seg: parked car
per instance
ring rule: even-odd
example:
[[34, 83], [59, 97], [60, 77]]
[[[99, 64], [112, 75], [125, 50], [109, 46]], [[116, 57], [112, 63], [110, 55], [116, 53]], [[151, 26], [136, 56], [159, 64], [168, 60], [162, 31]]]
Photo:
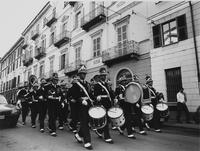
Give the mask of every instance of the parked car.
[[14, 105], [10, 104], [8, 104], [8, 101], [6, 99], [3, 95], [0, 95], [0, 128], [15, 127], [18, 121], [18, 119], [20, 115], [21, 111], [20, 108]]

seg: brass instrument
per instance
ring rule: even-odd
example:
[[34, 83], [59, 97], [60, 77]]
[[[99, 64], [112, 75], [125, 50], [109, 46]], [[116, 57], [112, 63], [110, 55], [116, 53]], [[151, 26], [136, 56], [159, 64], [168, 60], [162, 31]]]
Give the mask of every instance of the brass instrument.
[[38, 80], [36, 76], [34, 75], [30, 75], [29, 80], [28, 78], [29, 85], [29, 89], [32, 89], [34, 84], [38, 82]]

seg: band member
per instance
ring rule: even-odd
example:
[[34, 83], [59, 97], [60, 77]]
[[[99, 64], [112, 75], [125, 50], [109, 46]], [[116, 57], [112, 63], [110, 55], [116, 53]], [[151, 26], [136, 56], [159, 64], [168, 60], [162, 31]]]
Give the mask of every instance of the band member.
[[134, 133], [132, 129], [132, 124], [131, 122], [133, 117], [132, 113], [132, 109], [131, 108], [132, 104], [128, 102], [125, 102], [124, 98], [125, 96], [124, 97], [125, 92], [125, 88], [128, 83], [127, 79], [125, 75], [122, 75], [124, 76], [120, 77], [118, 83], [119, 83], [115, 91], [116, 99], [120, 102], [118, 102], [120, 106], [123, 110], [125, 118], [125, 123], [119, 130], [121, 129], [120, 134], [123, 134], [123, 130], [125, 129], [127, 130], [128, 138], [132, 138], [134, 139], [136, 138], [133, 133]]
[[63, 99], [65, 99], [63, 101], [59, 103], [58, 115], [59, 121], [59, 127], [58, 125], [59, 130], [63, 130], [64, 129], [63, 125], [65, 125], [63, 124], [67, 122], [68, 112], [68, 107], [67, 94], [67, 90], [68, 92], [66, 85], [67, 84], [63, 82], [59, 85], [61, 86], [61, 90], [63, 95]]
[[61, 89], [59, 85], [58, 84], [58, 75], [57, 73], [53, 73], [51, 79], [50, 83], [47, 85], [45, 87], [46, 92], [47, 96], [47, 104], [49, 120], [49, 131], [52, 137], [53, 136], [57, 136], [56, 131], [56, 121], [58, 114], [58, 109], [59, 103], [63, 101], [63, 97]]
[[70, 104], [70, 112], [71, 120], [69, 124], [68, 125], [69, 129], [72, 131], [74, 132], [72, 133], [77, 133], [77, 125], [79, 121], [79, 111], [80, 111], [79, 107], [80, 107], [77, 100], [75, 100], [72, 96], [73, 92], [72, 88], [73, 84], [74, 84], [78, 81], [79, 77], [78, 78], [76, 74], [73, 78], [72, 83], [71, 81], [71, 86], [68, 91], [67, 98]]
[[[140, 99], [137, 103], [133, 104], [132, 109], [132, 110], [134, 113], [133, 124], [137, 123], [136, 124], [139, 128], [139, 133], [142, 135], [147, 135], [146, 131], [144, 131], [144, 128], [142, 122], [142, 116], [141, 105], [142, 107], [141, 99], [143, 98], [140, 98]], [[134, 81], [132, 82], [135, 82], [141, 85], [141, 84], [138, 77], [135, 75], [134, 75], [132, 80]]]
[[45, 132], [44, 131], [44, 121], [46, 116], [47, 110], [47, 101], [45, 93], [45, 85], [47, 84], [45, 78], [41, 78], [40, 82], [41, 80], [40, 88], [39, 86], [38, 91], [37, 95], [38, 93], [38, 97], [39, 103], [38, 101], [39, 114], [40, 130], [41, 133]]
[[91, 94], [89, 84], [86, 80], [85, 82], [86, 72], [87, 74], [86, 67], [82, 65], [78, 71], [78, 75], [80, 79], [77, 82], [73, 83], [72, 90], [72, 98], [77, 101], [80, 111], [80, 131], [79, 129], [78, 133], [75, 133], [75, 137], [80, 144], [82, 141], [81, 137], [83, 137], [84, 145], [85, 148], [88, 149], [92, 149], [91, 141], [91, 137], [89, 128], [88, 123], [89, 125], [89, 118], [88, 111], [91, 105], [91, 101], [90, 96]]
[[24, 87], [21, 87], [19, 91], [17, 93], [17, 101], [18, 99], [17, 104], [18, 105], [22, 108], [22, 124], [25, 125], [26, 123], [26, 116], [28, 115], [29, 109], [29, 105], [26, 95], [27, 97], [28, 91], [28, 82], [24, 82]]
[[[98, 83], [94, 85], [94, 96], [99, 103], [104, 106], [104, 108], [108, 111], [109, 108], [111, 108], [113, 102], [112, 102], [114, 98], [114, 94], [110, 91], [109, 91], [110, 89], [107, 82], [106, 83], [107, 78], [107, 74], [108, 74], [105, 68], [104, 67], [100, 68], [99, 73], [100, 73], [99, 77], [100, 79]], [[109, 124], [110, 122], [108, 116], [107, 119], [107, 124], [101, 129], [99, 129], [95, 131], [98, 136], [101, 137], [102, 137], [102, 133], [104, 133], [104, 138], [105, 142], [110, 143], [111, 143], [112, 145], [113, 141], [110, 135], [109, 128]]]
[[155, 130], [155, 132], [161, 132], [161, 128], [160, 130], [161, 125], [160, 120], [160, 116], [159, 112], [156, 108], [156, 106], [158, 103], [157, 93], [155, 88], [153, 88], [153, 81], [150, 76], [146, 76], [146, 84], [150, 90], [151, 97], [151, 101], [154, 108], [154, 110], [152, 122], [153, 126]]
[[39, 102], [38, 91], [39, 85], [38, 83], [34, 83], [33, 86], [30, 91], [28, 95], [28, 97], [30, 97], [32, 99], [30, 103], [29, 101], [31, 112], [31, 120], [32, 126], [30, 127], [35, 128], [36, 128], [36, 120], [37, 116], [39, 113], [39, 107], [38, 100]]

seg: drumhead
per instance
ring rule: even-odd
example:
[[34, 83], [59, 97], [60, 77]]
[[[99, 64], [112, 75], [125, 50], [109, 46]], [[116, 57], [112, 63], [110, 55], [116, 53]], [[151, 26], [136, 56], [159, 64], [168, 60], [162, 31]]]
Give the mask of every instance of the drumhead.
[[138, 102], [140, 98], [142, 93], [142, 89], [140, 85], [139, 84], [134, 82], [130, 82], [126, 88], [125, 93], [125, 101], [130, 103], [134, 103]]
[[152, 107], [148, 105], [145, 105], [141, 107], [142, 112], [146, 114], [150, 114], [153, 113], [153, 108]]
[[106, 112], [104, 108], [99, 106], [95, 106], [97, 107], [91, 107], [88, 112], [90, 117], [97, 119], [104, 117], [106, 114]]
[[121, 108], [115, 107], [113, 107], [109, 109], [108, 112], [108, 116], [112, 118], [116, 118], [120, 117], [123, 113], [123, 110]]
[[168, 106], [167, 105], [163, 103], [160, 103], [156, 105], [156, 108], [160, 111], [164, 111], [168, 109]]

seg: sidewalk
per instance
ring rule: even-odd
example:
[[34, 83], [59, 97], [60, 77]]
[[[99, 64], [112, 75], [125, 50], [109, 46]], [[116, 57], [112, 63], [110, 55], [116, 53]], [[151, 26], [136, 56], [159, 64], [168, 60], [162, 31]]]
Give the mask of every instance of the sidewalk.
[[170, 120], [168, 121], [163, 123], [163, 127], [169, 127], [178, 128], [185, 129], [189, 129], [200, 132], [200, 124], [195, 124], [192, 120], [192, 123], [190, 124], [184, 122], [182, 123], [178, 123], [174, 120]]

